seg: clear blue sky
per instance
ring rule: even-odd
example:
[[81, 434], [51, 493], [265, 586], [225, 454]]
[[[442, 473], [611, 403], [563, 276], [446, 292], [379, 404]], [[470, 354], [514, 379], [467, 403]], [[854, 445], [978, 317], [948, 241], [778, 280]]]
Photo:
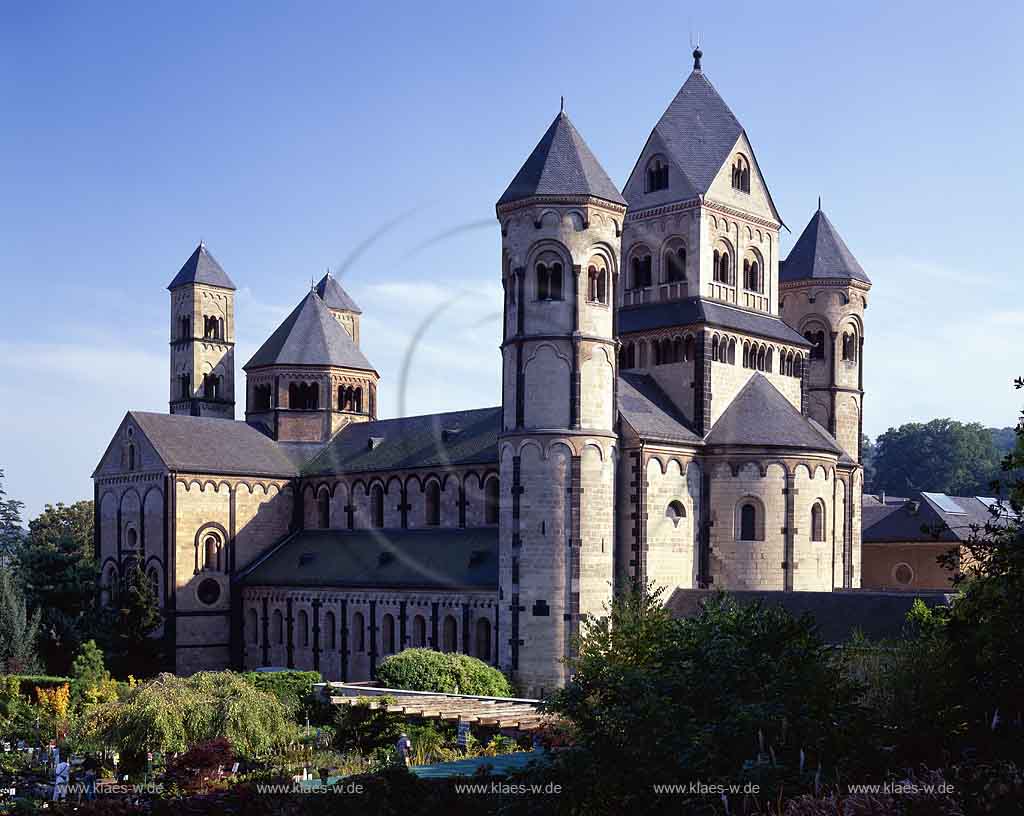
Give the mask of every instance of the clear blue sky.
[[622, 185], [650, 130], [690, 71], [690, 30], [702, 31], [705, 71], [748, 131], [777, 204], [795, 240], [822, 194], [824, 207], [875, 283], [866, 328], [866, 431], [873, 436], [900, 422], [945, 416], [1003, 426], [1015, 421], [1023, 309], [1019, 296], [1022, 99], [1021, 5], [1006, 3], [971, 5], [933, 2], [769, 4], [603, 3], [476, 4], [7, 3], [0, 29], [0, 457], [9, 494], [25, 500], [29, 517], [46, 503], [91, 497], [90, 473], [126, 409], [167, 410], [168, 282], [202, 237], [237, 284], [238, 364], [243, 363], [327, 266], [336, 267], [369, 236], [380, 235], [344, 272], [345, 285], [364, 309], [364, 349], [382, 374], [381, 414], [397, 414], [399, 372], [418, 323], [458, 293], [415, 347], [404, 405], [406, 414], [499, 403], [499, 236], [492, 206], [566, 98], [566, 109], [612, 178]]

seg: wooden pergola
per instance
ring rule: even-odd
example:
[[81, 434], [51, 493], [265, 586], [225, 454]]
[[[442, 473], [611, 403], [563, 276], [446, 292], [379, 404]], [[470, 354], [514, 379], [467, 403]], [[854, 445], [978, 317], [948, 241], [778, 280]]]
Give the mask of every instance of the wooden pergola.
[[[456, 722], [460, 721], [503, 730], [532, 731], [546, 724], [555, 722], [557, 718], [539, 711], [540, 699], [503, 698], [421, 692], [350, 684], [329, 683], [323, 685], [323, 691], [333, 705], [366, 705], [370, 708], [424, 719]], [[394, 698], [394, 703], [384, 699], [373, 699], [382, 697]]]

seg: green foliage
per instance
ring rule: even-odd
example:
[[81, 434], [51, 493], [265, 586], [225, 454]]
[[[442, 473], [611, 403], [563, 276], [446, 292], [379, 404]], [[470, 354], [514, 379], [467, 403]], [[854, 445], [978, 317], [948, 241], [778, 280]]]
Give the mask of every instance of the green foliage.
[[96, 568], [93, 558], [93, 503], [88, 500], [70, 505], [47, 505], [43, 513], [29, 523], [29, 534], [18, 555], [18, 572], [29, 609], [42, 611], [40, 653], [50, 672], [65, 673], [70, 669], [70, 659], [95, 623], [97, 596]]
[[977, 423], [966, 424], [950, 419], [936, 419], [926, 423], [909, 423], [887, 431], [875, 441], [872, 464], [876, 472], [873, 481], [873, 491], [905, 496], [920, 491], [944, 492], [953, 495], [990, 495], [990, 481], [998, 477], [1001, 457], [990, 430]]
[[94, 702], [110, 697], [116, 697], [116, 689], [109, 672], [105, 667], [103, 654], [94, 640], [88, 640], [81, 647], [72, 664], [71, 672], [74, 679], [72, 688], [77, 699], [89, 702]]
[[500, 671], [478, 659], [465, 654], [437, 652], [429, 649], [415, 648], [404, 650], [385, 659], [377, 668], [376, 679], [385, 686], [391, 688], [486, 696], [512, 697], [512, 689], [507, 679]]
[[29, 616], [23, 596], [7, 571], [3, 569], [0, 573], [0, 672], [9, 673], [35, 672], [39, 667], [36, 649], [39, 634], [40, 616], [38, 611]]
[[22, 525], [21, 514], [24, 504], [18, 500], [5, 498], [7, 494], [3, 485], [4, 471], [0, 468], [0, 571], [7, 571], [13, 563], [24, 536]]
[[155, 591], [140, 565], [136, 562], [125, 572], [117, 596], [117, 608], [109, 612], [109, 644], [107, 649], [110, 664], [116, 676], [125, 677], [132, 675], [138, 677], [152, 676], [159, 668], [161, 660], [160, 642], [151, 636], [162, 623], [163, 619]]
[[259, 690], [238, 673], [226, 672], [201, 672], [186, 678], [162, 674], [128, 692], [123, 699], [95, 707], [87, 725], [97, 738], [127, 754], [143, 755], [148, 751], [181, 752], [194, 745], [222, 737], [227, 739], [241, 755], [249, 757], [264, 755], [284, 740], [288, 732], [286, 710], [274, 695]]
[[313, 690], [313, 685], [322, 682], [321, 675], [317, 672], [296, 670], [276, 672], [248, 672], [241, 675], [259, 690], [273, 694], [284, 706], [292, 719], [301, 724], [308, 716], [311, 723], [317, 724], [324, 720], [323, 707]]
[[836, 665], [809, 618], [794, 619], [783, 608], [741, 604], [722, 594], [709, 599], [695, 618], [674, 620], [664, 607], [661, 592], [636, 590], [615, 602], [608, 617], [587, 621], [577, 655], [571, 664], [572, 680], [553, 696], [546, 707], [573, 723], [577, 749], [566, 754], [566, 778], [572, 780], [577, 807], [611, 798], [623, 805], [642, 807], [658, 782], [733, 780], [746, 768], [768, 766], [775, 772], [796, 775], [799, 751], [803, 751], [808, 764], [835, 768], [856, 750], [870, 753], [870, 729], [859, 726], [858, 688]]
[[371, 708], [369, 704], [396, 703], [395, 697], [376, 696], [374, 697], [362, 697], [352, 704], [338, 706], [335, 715], [335, 747], [342, 751], [356, 751], [368, 755], [379, 749], [388, 749], [394, 746], [399, 736], [405, 728], [405, 720], [404, 715], [389, 713], [382, 708]]

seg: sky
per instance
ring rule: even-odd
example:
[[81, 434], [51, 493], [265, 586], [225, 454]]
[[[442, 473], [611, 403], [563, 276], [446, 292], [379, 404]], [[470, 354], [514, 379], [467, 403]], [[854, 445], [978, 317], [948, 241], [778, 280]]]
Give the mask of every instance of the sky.
[[[126, 410], [168, 410], [169, 282], [202, 238], [236, 284], [237, 364], [241, 365], [329, 267], [363, 309], [362, 347], [381, 374], [379, 407], [382, 418], [500, 403], [500, 236], [493, 205], [565, 101], [567, 112], [613, 180], [623, 185], [650, 131], [691, 70], [691, 37], [699, 31], [706, 74], [745, 127], [784, 222], [783, 253], [793, 246], [818, 200], [874, 282], [866, 315], [864, 427], [872, 438], [900, 423], [946, 417], [998, 426], [1013, 425], [1022, 399], [1015, 390], [1024, 310], [1017, 295], [1022, 165], [1017, 152], [1024, 123], [1021, 3], [988, 3], [981, 11], [950, 2], [778, 3], [692, 3], [528, 2], [513, 3], [6, 3], [0, 23], [0, 462], [8, 495], [26, 502], [26, 520], [50, 503], [91, 498], [91, 473]], [[235, 389], [242, 417], [243, 380], [239, 369]]]

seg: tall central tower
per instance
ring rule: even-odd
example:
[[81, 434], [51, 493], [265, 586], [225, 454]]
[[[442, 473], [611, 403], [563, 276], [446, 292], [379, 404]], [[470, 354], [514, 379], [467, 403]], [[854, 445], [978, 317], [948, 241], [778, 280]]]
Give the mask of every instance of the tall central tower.
[[503, 345], [503, 430], [499, 445], [501, 480], [499, 610], [501, 662], [524, 694], [539, 695], [565, 682], [565, 659], [584, 616], [603, 614], [612, 592], [616, 450], [615, 434], [617, 359], [614, 326], [614, 295], [619, 273], [619, 241], [626, 203], [565, 114], [560, 112], [496, 205], [502, 233], [502, 277], [505, 294]]

